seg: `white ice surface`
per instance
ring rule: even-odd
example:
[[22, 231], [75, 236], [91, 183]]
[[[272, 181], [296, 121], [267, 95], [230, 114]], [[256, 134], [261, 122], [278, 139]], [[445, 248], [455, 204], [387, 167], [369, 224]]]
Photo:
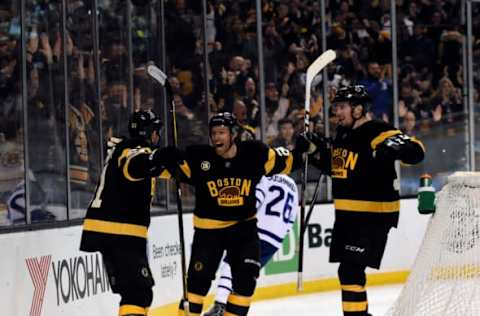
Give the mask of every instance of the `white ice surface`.
[[[316, 315], [327, 316], [342, 316], [340, 291], [326, 292], [293, 296], [291, 297], [253, 302], [250, 309], [249, 315], [256, 316], [312, 316]], [[372, 286], [367, 288], [367, 292], [369, 303], [369, 312], [374, 316], [380, 316], [385, 314], [389, 307], [393, 305], [403, 286], [403, 284], [398, 285], [380, 286]]]

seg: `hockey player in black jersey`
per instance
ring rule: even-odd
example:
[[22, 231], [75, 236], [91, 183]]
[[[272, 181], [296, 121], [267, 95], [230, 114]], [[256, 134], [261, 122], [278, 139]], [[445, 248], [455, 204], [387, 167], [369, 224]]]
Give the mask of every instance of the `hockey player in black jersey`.
[[[227, 112], [214, 115], [209, 122], [209, 129], [211, 145], [196, 145], [188, 147], [183, 151], [177, 151], [176, 162], [180, 163], [180, 180], [195, 186], [194, 233], [191, 256], [188, 271], [188, 282], [187, 295], [190, 316], [201, 315], [204, 301], [225, 250], [231, 266], [233, 292], [228, 296], [225, 315], [247, 315], [259, 272], [260, 267], [259, 252], [259, 239], [257, 229], [255, 187], [262, 177], [280, 173], [289, 173], [294, 165], [301, 165], [301, 152], [291, 152], [284, 148], [271, 148], [258, 141], [234, 142], [236, 123], [232, 114]], [[185, 314], [181, 301], [179, 315]]]
[[335, 137], [329, 146], [318, 142], [321, 138], [312, 139], [319, 149], [320, 160], [310, 160], [332, 177], [332, 189], [335, 208], [335, 220], [330, 248], [330, 262], [339, 262], [338, 275], [342, 291], [342, 306], [344, 316], [368, 316], [368, 301], [365, 286], [366, 280], [365, 271], [366, 267], [379, 269], [390, 228], [397, 226], [400, 207], [398, 179], [395, 170], [395, 161], [399, 160], [406, 164], [416, 164], [424, 159], [424, 145], [418, 140], [405, 134], [383, 121], [370, 119], [367, 113], [369, 109], [370, 99], [367, 92], [363, 86], [352, 86], [339, 89], [332, 103], [338, 123]]
[[[160, 157], [162, 150], [155, 149], [160, 138], [162, 123], [158, 117], [151, 111], [140, 111], [133, 113], [129, 123], [130, 138], [124, 140], [112, 138], [109, 142], [109, 151], [95, 194], [88, 208], [83, 227], [80, 249], [87, 252], [100, 251], [108, 274], [112, 292], [120, 294], [121, 298], [118, 316], [131, 316], [146, 315], [153, 298], [152, 288], [154, 284], [147, 258], [147, 232], [150, 222], [150, 206], [155, 186], [155, 176], [169, 173], [162, 166]], [[151, 158], [155, 156], [155, 164]]]
[[394, 163], [397, 159], [406, 164], [416, 164], [424, 159], [424, 145], [418, 140], [404, 134], [399, 130], [381, 120], [371, 120], [367, 114], [370, 101], [368, 94], [363, 86], [351, 86], [339, 89], [332, 103], [338, 124], [335, 137], [329, 146], [319, 142], [320, 138], [311, 138], [320, 150], [320, 160], [316, 161], [317, 165], [332, 177], [332, 188], [335, 210], [335, 219], [330, 250], [330, 262], [340, 262], [338, 273], [341, 286], [343, 314], [347, 316], [368, 316], [368, 304], [365, 286], [366, 282], [365, 268], [368, 267], [379, 269], [390, 229], [397, 226], [400, 206], [397, 177]]

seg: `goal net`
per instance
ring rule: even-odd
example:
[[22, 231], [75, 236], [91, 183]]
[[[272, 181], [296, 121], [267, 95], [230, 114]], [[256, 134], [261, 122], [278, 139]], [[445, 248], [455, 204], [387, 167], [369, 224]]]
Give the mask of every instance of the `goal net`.
[[480, 173], [468, 172], [457, 172], [448, 177], [447, 183], [437, 195], [436, 200], [436, 211], [429, 222], [425, 236], [406, 284], [397, 300], [386, 315], [395, 316], [433, 316], [438, 315], [459, 316], [480, 316]]

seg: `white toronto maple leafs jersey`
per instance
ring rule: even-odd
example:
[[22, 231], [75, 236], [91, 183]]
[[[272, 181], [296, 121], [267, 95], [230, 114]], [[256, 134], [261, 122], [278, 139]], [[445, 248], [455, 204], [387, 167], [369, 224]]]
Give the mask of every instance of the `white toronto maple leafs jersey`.
[[260, 239], [269, 243], [278, 248], [280, 247], [285, 236], [291, 228], [296, 219], [299, 207], [298, 196], [298, 190], [295, 181], [287, 175], [282, 174], [278, 174], [270, 177], [263, 177], [256, 187], [258, 230]]

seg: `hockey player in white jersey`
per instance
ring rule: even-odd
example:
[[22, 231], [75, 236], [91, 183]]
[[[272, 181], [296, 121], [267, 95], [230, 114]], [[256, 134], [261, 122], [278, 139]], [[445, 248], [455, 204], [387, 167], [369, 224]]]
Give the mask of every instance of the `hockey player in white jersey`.
[[[260, 241], [260, 262], [262, 267], [265, 266], [275, 253], [281, 246], [284, 238], [291, 228], [297, 216], [298, 210], [298, 192], [296, 184], [294, 180], [288, 176], [283, 174], [280, 174], [269, 177], [263, 177], [256, 187], [257, 209], [257, 224]], [[220, 277], [218, 281], [214, 306], [203, 316], [220, 316], [224, 315], [227, 299], [232, 290], [231, 273], [228, 258], [225, 258], [220, 266]]]

